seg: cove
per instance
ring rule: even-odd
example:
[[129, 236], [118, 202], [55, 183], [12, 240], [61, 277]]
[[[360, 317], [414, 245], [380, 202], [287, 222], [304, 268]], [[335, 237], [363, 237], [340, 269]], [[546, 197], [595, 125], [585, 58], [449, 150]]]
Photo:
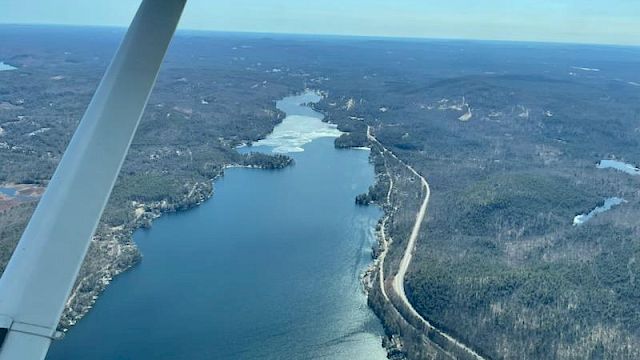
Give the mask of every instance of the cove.
[[[136, 231], [134, 238], [144, 257], [140, 264], [116, 278], [101, 296], [87, 316], [71, 329], [63, 340], [54, 342], [47, 359], [361, 359], [387, 359], [381, 344], [382, 329], [378, 320], [368, 307], [360, 278], [371, 261], [371, 248], [375, 242], [374, 227], [381, 214], [379, 208], [355, 206], [354, 198], [374, 183], [374, 171], [368, 160], [368, 151], [335, 149], [333, 145], [334, 131], [328, 128], [322, 131], [315, 122], [312, 127], [323, 136], [310, 136], [298, 127], [306, 141], [292, 143], [293, 132], [281, 138], [289, 142], [284, 148], [272, 138], [241, 151], [285, 151], [288, 146], [295, 161], [295, 166], [275, 171], [240, 168], [227, 169], [224, 177], [215, 182], [215, 192], [212, 198], [194, 209], [164, 216], [156, 220], [150, 229]], [[300, 104], [301, 97], [289, 97], [278, 102], [278, 107], [298, 121], [321, 119], [321, 115]]]

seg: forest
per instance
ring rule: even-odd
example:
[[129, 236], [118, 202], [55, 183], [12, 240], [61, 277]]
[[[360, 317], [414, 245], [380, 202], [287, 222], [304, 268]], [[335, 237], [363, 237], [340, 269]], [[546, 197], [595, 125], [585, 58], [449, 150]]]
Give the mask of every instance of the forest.
[[[233, 147], [263, 138], [284, 116], [275, 107], [275, 100], [310, 87], [326, 95], [315, 107], [347, 134], [337, 139], [335, 147], [370, 146], [365, 133], [369, 125], [379, 141], [428, 180], [432, 194], [405, 286], [410, 301], [425, 319], [484, 356], [496, 359], [603, 359], [640, 358], [640, 319], [638, 315], [640, 232], [638, 225], [640, 178], [610, 169], [596, 169], [597, 161], [612, 158], [639, 166], [640, 89], [638, 48], [556, 44], [331, 37], [179, 33], [172, 46], [82, 271], [91, 281], [81, 287], [84, 300], [104, 287], [96, 270], [99, 264], [113, 264], [111, 276], [120, 273], [139, 258], [130, 233], [163, 213], [197, 205], [215, 192], [211, 180], [222, 175], [226, 165], [278, 168], [292, 164], [289, 158], [238, 154]], [[0, 48], [0, 59], [19, 69], [0, 73], [0, 183], [47, 183], [122, 34], [71, 31], [60, 27], [47, 38], [39, 28], [2, 27], [7, 39]], [[420, 186], [412, 174], [374, 146], [372, 152], [378, 183], [354, 200], [358, 205], [379, 204], [389, 217], [388, 235], [394, 240], [385, 263], [386, 275], [396, 270], [419, 206]], [[390, 356], [409, 359], [464, 357], [435, 334], [410, 324], [373, 288], [368, 301], [385, 326]], [[5, 262], [34, 206], [25, 203], [0, 213], [0, 254]], [[577, 227], [572, 218], [590, 210], [612, 195], [627, 201]], [[85, 309], [75, 303], [63, 324], [71, 324]], [[390, 179], [394, 184], [390, 204], [384, 204]], [[602, 71], [579, 70], [586, 66]]]
[[[638, 49], [556, 45], [464, 42], [377, 43], [381, 57], [366, 56], [373, 41], [360, 46], [364, 59], [356, 75], [341, 74], [328, 88], [329, 96], [318, 106], [342, 127], [369, 124], [382, 144], [428, 179], [432, 195], [405, 287], [411, 303], [426, 320], [485, 357], [497, 359], [547, 358], [552, 359], [627, 359], [640, 357], [637, 306], [640, 290], [636, 283], [640, 228], [637, 223], [639, 178], [619, 171], [595, 168], [600, 159], [617, 159], [637, 166], [640, 162], [637, 124], [640, 119], [640, 89], [621, 79], [635, 79]], [[380, 314], [391, 338], [405, 342], [393, 354], [414, 359], [463, 356], [442, 339], [406, 321], [374, 290], [370, 295], [371, 306]], [[388, 233], [394, 242], [386, 262], [386, 275], [394, 272], [418, 206], [414, 197], [421, 191], [416, 181], [398, 181], [402, 170], [378, 168], [381, 176], [387, 173], [396, 178], [391, 207], [385, 210], [392, 217]], [[609, 196], [619, 196], [627, 202], [578, 226], [572, 225], [574, 216], [591, 210]], [[360, 203], [379, 202], [385, 191], [375, 188], [356, 199]], [[586, 62], [603, 71], [595, 73], [575, 73], [571, 65]]]

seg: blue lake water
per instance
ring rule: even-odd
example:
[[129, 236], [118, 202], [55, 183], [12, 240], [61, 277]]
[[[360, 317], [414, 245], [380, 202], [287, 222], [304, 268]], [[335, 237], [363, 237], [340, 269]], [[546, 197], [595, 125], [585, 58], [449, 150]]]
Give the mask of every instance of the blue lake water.
[[[359, 277], [371, 261], [371, 248], [375, 241], [374, 226], [381, 214], [378, 208], [355, 206], [353, 197], [363, 192], [375, 181], [367, 150], [335, 150], [332, 136], [327, 135], [302, 144], [303, 151], [289, 153], [297, 161], [293, 167], [275, 171], [239, 168], [228, 169], [225, 176], [216, 182], [214, 197], [195, 209], [161, 217], [150, 229], [137, 231], [134, 237], [144, 256], [139, 265], [115, 279], [85, 318], [70, 330], [63, 340], [54, 343], [47, 359], [324, 359], [374, 360], [386, 358], [381, 342], [382, 329], [378, 320], [368, 307]], [[299, 98], [277, 104], [291, 115], [318, 118], [318, 114], [299, 106]], [[273, 147], [258, 146], [250, 150], [270, 151]]]

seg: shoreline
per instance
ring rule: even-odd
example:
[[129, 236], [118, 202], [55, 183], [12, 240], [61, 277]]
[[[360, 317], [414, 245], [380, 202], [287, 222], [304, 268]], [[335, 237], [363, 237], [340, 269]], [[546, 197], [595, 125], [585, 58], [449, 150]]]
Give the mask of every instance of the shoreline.
[[[142, 228], [150, 228], [154, 220], [167, 213], [187, 210], [199, 205], [213, 197], [214, 193], [214, 182], [224, 175], [225, 170], [231, 168], [249, 168], [271, 170], [292, 166], [295, 162], [289, 157], [290, 161], [273, 166], [265, 165], [230, 163], [222, 164], [218, 172], [206, 182], [195, 182], [190, 193], [181, 200], [172, 203], [166, 200], [149, 203], [140, 203], [132, 202], [134, 219], [130, 222], [109, 228], [99, 228], [93, 236], [87, 256], [93, 251], [102, 254], [97, 269], [87, 269], [89, 265], [85, 259], [66, 304], [58, 324], [58, 330], [65, 333], [88, 313], [114, 278], [137, 265], [144, 258], [133, 238], [134, 232]], [[237, 145], [231, 147], [237, 154], [239, 148], [248, 147], [249, 143], [254, 144], [268, 137], [273, 131], [287, 116], [277, 105], [278, 99], [273, 104], [279, 120], [268, 133], [255, 140], [244, 139]], [[306, 88], [301, 91], [284, 95], [283, 98], [301, 95], [310, 90], [322, 97], [322, 92]], [[92, 281], [90, 291], [81, 291], [86, 282]], [[264, 154], [268, 157], [277, 156]]]
[[[224, 176], [224, 170], [234, 168], [247, 168], [269, 170], [277, 170], [266, 166], [231, 163], [222, 166], [217, 174], [206, 182], [196, 182], [190, 192], [181, 201], [171, 202], [165, 200], [148, 203], [133, 202], [133, 213], [135, 217], [132, 222], [109, 228], [104, 234], [97, 232], [91, 241], [91, 247], [99, 247], [99, 252], [108, 255], [97, 271], [89, 271], [84, 277], [80, 278], [81, 272], [67, 301], [57, 329], [65, 333], [86, 315], [98, 300], [101, 294], [113, 280], [117, 276], [134, 267], [142, 261], [143, 256], [133, 238], [133, 234], [138, 230], [151, 227], [154, 220], [166, 214], [183, 211], [187, 211], [211, 199], [214, 194], [214, 182]], [[97, 276], [99, 278], [95, 281], [91, 290], [86, 292], [81, 291], [84, 284]], [[293, 165], [293, 161], [287, 163], [284, 167]]]
[[[91, 246], [99, 246], [102, 254], [105, 250], [111, 250], [110, 254], [115, 251], [115, 257], [108, 257], [99, 271], [92, 271], [84, 277], [77, 280], [67, 302], [58, 326], [59, 331], [66, 332], [86, 315], [95, 304], [101, 294], [115, 277], [136, 266], [144, 258], [133, 238], [134, 232], [140, 229], [149, 228], [154, 220], [167, 213], [184, 211], [199, 205], [213, 196], [213, 185], [210, 192], [203, 192], [203, 183], [197, 183], [193, 186], [197, 189], [200, 184], [200, 191], [194, 190], [180, 201], [172, 203], [166, 200], [149, 203], [133, 203], [135, 217], [133, 221], [109, 229], [105, 234], [97, 232], [91, 241]], [[88, 281], [91, 275], [95, 276], [97, 272], [99, 277], [91, 291], [81, 293], [83, 282]], [[132, 256], [121, 263], [118, 255], [126, 252]], [[223, 175], [223, 170], [214, 177], [211, 182]]]
[[[67, 301], [58, 328], [64, 334], [87, 314], [95, 305], [102, 293], [117, 276], [131, 269], [140, 263], [144, 257], [133, 237], [134, 233], [140, 229], [149, 228], [153, 225], [154, 220], [168, 213], [188, 210], [199, 205], [212, 198], [214, 194], [214, 182], [224, 176], [226, 169], [240, 168], [274, 170], [270, 166], [232, 162], [221, 165], [217, 173], [207, 181], [196, 182], [192, 184], [193, 188], [182, 199], [172, 202], [165, 200], [146, 203], [132, 201], [132, 210], [133, 220], [115, 227], [105, 228], [100, 228], [91, 241], [91, 247], [106, 255], [101, 260], [97, 270], [81, 272]], [[370, 268], [375, 264], [374, 258], [361, 275], [359, 280], [364, 281]], [[245, 140], [238, 146], [232, 147], [237, 153], [240, 148], [249, 147], [249, 141]], [[376, 334], [386, 351], [384, 334]], [[368, 146], [351, 147], [352, 150], [372, 150]], [[280, 168], [295, 164], [292, 159]], [[365, 286], [364, 291], [368, 300], [370, 290]], [[323, 115], [322, 121], [327, 123], [325, 114], [319, 113]], [[88, 292], [82, 287], [92, 287]], [[306, 89], [298, 95], [310, 90]], [[379, 227], [376, 225], [376, 234]]]
[[[404, 278], [410, 264], [420, 230], [421, 225], [424, 220], [430, 195], [429, 185], [425, 178], [409, 165], [398, 158], [389, 150], [384, 147], [370, 132], [370, 127], [367, 127], [367, 137], [372, 144], [379, 146], [378, 156], [382, 156], [384, 160], [385, 175], [389, 180], [389, 185], [384, 204], [377, 204], [384, 209], [384, 215], [378, 224], [379, 228], [376, 232], [378, 236], [378, 247], [374, 250], [375, 260], [365, 273], [369, 305], [381, 321], [387, 337], [382, 341], [390, 359], [407, 359], [420, 358], [425, 351], [432, 354], [441, 353], [448, 357], [481, 360], [485, 358], [457, 339], [432, 325], [429, 321], [417, 312], [406, 296], [404, 289]], [[403, 251], [397, 271], [391, 278], [387, 279], [384, 273], [384, 263], [388, 252], [393, 244], [393, 239], [386, 235], [386, 224], [393, 214], [389, 209], [392, 207], [393, 178], [387, 164], [386, 153], [420, 179], [420, 186], [426, 190], [424, 198], [416, 215], [416, 220], [412, 228], [407, 245]], [[418, 344], [408, 344], [408, 339], [419, 340]], [[408, 345], [415, 353], [410, 354], [406, 349]], [[403, 306], [398, 306], [395, 302], [399, 302]]]
[[[131, 269], [142, 261], [143, 256], [133, 238], [134, 231], [152, 226], [153, 221], [165, 214], [175, 212], [188, 210], [201, 204], [213, 197], [214, 193], [214, 182], [224, 176], [224, 171], [229, 168], [250, 168], [270, 170], [274, 170], [294, 165], [294, 161], [290, 157], [288, 162], [265, 165], [230, 163], [223, 163], [217, 173], [211, 178], [206, 181], [196, 181], [189, 193], [181, 201], [171, 202], [165, 200], [153, 202], [147, 204], [143, 203], [132, 202], [134, 219], [130, 222], [106, 229], [99, 227], [92, 239], [86, 257], [90, 257], [90, 252], [95, 251], [102, 254], [107, 253], [114, 256], [100, 257], [99, 269], [87, 269], [88, 265], [85, 258], [73, 288], [66, 303], [57, 328], [64, 334], [87, 314], [97, 301], [102, 293], [115, 277]], [[286, 116], [281, 110], [277, 108], [274, 101], [275, 112], [277, 116], [277, 121], [267, 134], [255, 140], [244, 139], [237, 145], [231, 147], [231, 151], [241, 154], [238, 149], [265, 138], [281, 123]], [[94, 280], [89, 291], [83, 292], [81, 290], [84, 280], [90, 281], [93, 276]], [[264, 155], [270, 159], [275, 155]], [[83, 270], [87, 273], [82, 279]]]

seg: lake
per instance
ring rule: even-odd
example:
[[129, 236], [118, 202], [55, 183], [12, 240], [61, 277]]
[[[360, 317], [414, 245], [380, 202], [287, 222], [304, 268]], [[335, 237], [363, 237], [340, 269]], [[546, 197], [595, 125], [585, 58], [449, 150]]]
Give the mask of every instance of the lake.
[[[64, 339], [53, 344], [47, 359], [348, 359], [387, 359], [381, 344], [382, 327], [368, 307], [360, 278], [371, 261], [371, 248], [375, 242], [374, 227], [381, 214], [378, 208], [356, 206], [353, 198], [374, 183], [374, 171], [368, 160], [369, 151], [334, 149], [333, 142], [337, 130], [331, 124], [317, 123], [322, 116], [299, 103], [317, 100], [317, 94], [307, 93], [281, 100], [277, 106], [289, 115], [268, 138], [242, 150], [288, 152], [295, 160], [295, 166], [275, 171], [240, 168], [228, 169], [224, 177], [216, 181], [214, 197], [193, 210], [163, 216], [155, 221], [151, 229], [136, 231], [134, 238], [144, 257], [138, 266], [116, 278], [102, 295], [88, 315], [69, 331]], [[308, 125], [290, 124], [291, 119]]]

